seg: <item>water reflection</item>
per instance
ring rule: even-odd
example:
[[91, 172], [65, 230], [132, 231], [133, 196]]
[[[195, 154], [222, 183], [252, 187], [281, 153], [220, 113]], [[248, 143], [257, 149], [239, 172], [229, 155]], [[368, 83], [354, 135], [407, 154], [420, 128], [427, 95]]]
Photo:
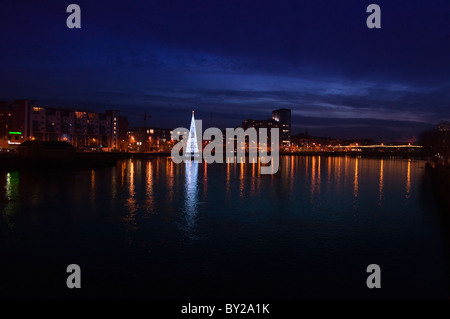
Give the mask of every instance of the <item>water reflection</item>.
[[339, 194], [340, 190], [341, 174], [341, 157], [336, 157], [338, 158], [334, 158], [334, 165], [335, 169], [334, 174], [335, 185], [334, 187]]
[[153, 164], [151, 160], [146, 162], [146, 189], [145, 208], [146, 214], [151, 214], [156, 213], [154, 209], [154, 197], [153, 186], [153, 182], [154, 176], [153, 178], [152, 164]]
[[229, 198], [230, 190], [230, 179], [231, 181], [230, 174], [230, 165], [231, 165], [228, 161], [226, 164], [227, 168], [226, 166], [226, 190], [227, 198]]
[[115, 169], [112, 170], [111, 185], [111, 199], [112, 203], [116, 198], [117, 194], [117, 170]]
[[90, 198], [91, 200], [91, 204], [94, 204], [95, 200], [95, 195], [96, 197], [95, 190], [95, 171], [93, 170], [91, 170], [91, 194]]
[[318, 160], [317, 167], [318, 165], [317, 172], [317, 185], [318, 185], [317, 189], [318, 193], [320, 193], [321, 177], [321, 156], [318, 156]]
[[15, 171], [13, 172], [7, 173], [6, 178], [6, 194], [8, 202], [12, 203], [11, 202], [18, 199], [19, 195], [19, 172]]
[[299, 182], [305, 181], [309, 196], [310, 203], [321, 204], [328, 194], [335, 193], [339, 196], [352, 196], [353, 208], [357, 208], [355, 204], [362, 205], [367, 198], [365, 195], [370, 192], [371, 201], [370, 205], [375, 205], [382, 208], [387, 204], [386, 195], [398, 194], [398, 190], [402, 188], [401, 196], [407, 203], [411, 200], [414, 178], [419, 173], [413, 170], [424, 164], [419, 161], [391, 159], [365, 159], [358, 157], [329, 157], [324, 160], [322, 156], [313, 156], [309, 157], [301, 158], [292, 165], [290, 160], [281, 161], [281, 181], [285, 185], [284, 189], [290, 189], [289, 193], [295, 193], [295, 187], [298, 187], [298, 181], [290, 185], [288, 185], [290, 179], [286, 172], [287, 168], [291, 171], [305, 170], [305, 178]]
[[12, 198], [11, 181], [11, 173], [7, 173], [6, 176], [6, 184], [5, 186], [7, 199], [9, 202]]
[[359, 189], [358, 180], [358, 159], [357, 157], [355, 161], [354, 178], [354, 196], [356, 200], [358, 196], [358, 187]]
[[244, 173], [244, 162], [241, 162], [240, 164], [240, 168], [239, 185], [239, 195], [241, 198], [244, 197], [244, 189], [245, 183], [244, 185], [245, 180]]
[[383, 206], [382, 201], [383, 203], [383, 196], [384, 178], [384, 161], [382, 158], [380, 161], [379, 186], [379, 193], [378, 204], [381, 208]]
[[314, 193], [317, 185], [316, 184], [316, 157], [314, 156], [312, 157], [311, 172], [311, 191], [310, 189], [311, 195], [311, 203], [313, 202], [314, 198]]
[[121, 164], [121, 185], [123, 188], [125, 181], [125, 170], [126, 172], [127, 162], [125, 161], [124, 160]]
[[[14, 214], [16, 213], [16, 209], [19, 207], [20, 203], [18, 203], [19, 197], [19, 172], [15, 171], [14, 172], [10, 172], [6, 174], [5, 193], [6, 197], [5, 202], [5, 207], [3, 211], [3, 219], [5, 224], [8, 228], [13, 229], [14, 227]], [[0, 198], [0, 205], [3, 199], [4, 198]]]
[[127, 198], [125, 203], [128, 208], [128, 213], [125, 220], [128, 225], [129, 230], [137, 230], [136, 223], [137, 200], [135, 197], [136, 193], [135, 186], [135, 165], [133, 160], [130, 160], [128, 170], [128, 191], [129, 197]]
[[[154, 282], [156, 287], [168, 286], [173, 291], [194, 289], [191, 284], [228, 269], [235, 274], [244, 265], [262, 267], [256, 271], [269, 278], [274, 269], [279, 273], [287, 273], [283, 281], [295, 280], [297, 267], [307, 260], [306, 269], [313, 270], [312, 276], [320, 276], [330, 257], [335, 257], [338, 269], [347, 271], [349, 256], [359, 262], [370, 259], [393, 262], [388, 266], [398, 269], [412, 260], [419, 262], [421, 273], [430, 273], [436, 281], [440, 275], [441, 261], [439, 255], [442, 246], [439, 220], [422, 216], [433, 216], [433, 198], [422, 207], [419, 203], [420, 193], [417, 188], [424, 173], [424, 162], [389, 159], [340, 158], [319, 156], [309, 157], [281, 157], [279, 174], [271, 176], [258, 175], [260, 164], [201, 164], [197, 163], [175, 164], [168, 158], [136, 159], [120, 162], [115, 170], [98, 168], [53, 175], [33, 172], [13, 172], [0, 174], [0, 238], [6, 238], [4, 246], [20, 255], [32, 239], [37, 244], [29, 247], [38, 248], [32, 257], [45, 268], [47, 260], [70, 260], [73, 251], [66, 252], [65, 247], [74, 247], [86, 253], [86, 259], [94, 265], [113, 265], [118, 271], [107, 275], [105, 280], [119, 273], [132, 274], [139, 270], [135, 280], [144, 283]], [[223, 255], [211, 255], [206, 265], [203, 253], [223, 250]], [[287, 266], [279, 267], [278, 261], [286, 257], [295, 259]], [[186, 260], [186, 256], [193, 257], [183, 264], [184, 272], [180, 273], [179, 263]], [[428, 287], [429, 275], [418, 278]], [[16, 271], [13, 277], [27, 276], [25, 272]], [[424, 188], [434, 195], [431, 187], [427, 183]], [[235, 258], [227, 258], [229, 252], [236, 253]], [[57, 243], [61, 243], [60, 249], [53, 249]], [[95, 205], [89, 204], [95, 195]], [[166, 274], [173, 276], [168, 282]], [[310, 194], [315, 202], [310, 204]], [[299, 285], [292, 285], [295, 292]], [[134, 246], [123, 245], [127, 241]], [[250, 268], [243, 272], [244, 278]]]
[[315, 199], [320, 198], [321, 184], [321, 156], [313, 156], [311, 159], [311, 183], [310, 187], [311, 199], [311, 204]]
[[411, 160], [408, 160], [407, 170], [406, 185], [406, 193], [405, 198], [407, 201], [410, 197], [411, 187]]
[[174, 170], [174, 165], [173, 161], [169, 158], [167, 160], [168, 165], [167, 170], [168, 186], [167, 193], [167, 198], [168, 202], [172, 202], [174, 195], [174, 181], [175, 177]]
[[192, 161], [185, 164], [185, 201], [184, 205], [185, 225], [185, 230], [187, 238], [193, 240], [197, 239], [196, 231], [195, 230], [196, 224], [196, 220], [198, 205], [198, 169], [199, 163]]
[[[397, 200], [410, 209], [414, 206], [418, 177], [422, 172], [423, 162], [407, 160], [385, 159], [374, 159], [314, 156], [307, 157], [287, 156], [280, 158], [280, 169], [278, 175], [266, 176], [259, 175], [260, 162], [254, 163], [200, 164], [195, 162], [178, 165], [166, 158], [143, 160], [136, 159], [120, 161], [111, 176], [99, 169], [87, 170], [71, 182], [70, 187], [61, 187], [49, 180], [45, 187], [35, 186], [42, 184], [41, 177], [26, 173], [20, 173], [21, 184], [19, 189], [19, 172], [2, 173], [2, 192], [0, 202], [3, 215], [11, 215], [25, 203], [30, 211], [58, 196], [68, 201], [67, 205], [93, 214], [109, 205], [112, 212], [119, 215], [122, 222], [128, 230], [137, 230], [147, 226], [142, 218], [162, 218], [169, 221], [176, 212], [183, 212], [183, 226], [189, 238], [193, 238], [198, 229], [196, 225], [199, 208], [199, 201], [210, 202], [222, 199], [224, 203], [243, 199], [242, 203], [248, 200], [258, 204], [261, 200], [253, 200], [260, 196], [264, 200], [266, 195], [276, 191], [279, 197], [295, 202], [300, 194], [306, 198], [306, 202], [315, 210], [327, 209], [329, 198], [339, 198], [344, 211], [356, 211], [364, 207], [375, 207], [379, 210], [390, 208]], [[68, 180], [61, 179], [62, 184]]]
[[203, 181], [203, 197], [205, 201], [207, 196], [208, 178], [207, 169], [208, 165], [205, 160], [204, 164]]
[[290, 195], [292, 195], [294, 182], [294, 174], [295, 158], [297, 157], [291, 156], [291, 158], [290, 167], [289, 167], [291, 175], [290, 176]]
[[255, 172], [256, 174], [256, 168], [257, 164], [255, 163], [253, 163], [249, 165], [253, 166], [252, 167], [251, 181], [250, 188], [250, 196], [251, 196], [255, 195], [256, 185], [256, 177]]

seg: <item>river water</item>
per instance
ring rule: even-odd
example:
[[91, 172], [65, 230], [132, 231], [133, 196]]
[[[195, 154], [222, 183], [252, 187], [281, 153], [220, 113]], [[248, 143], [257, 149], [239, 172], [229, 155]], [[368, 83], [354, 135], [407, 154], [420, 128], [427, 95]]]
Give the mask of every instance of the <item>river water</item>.
[[[437, 201], [425, 172], [425, 162], [405, 159], [369, 159], [349, 157], [299, 156], [281, 156], [279, 171], [273, 175], [259, 175], [259, 164], [174, 164], [169, 157], [123, 160], [115, 167], [58, 171], [0, 171], [0, 298], [68, 298], [72, 297], [107, 298], [448, 298], [450, 290], [449, 231], [444, 221], [446, 212]], [[81, 269], [81, 289], [69, 289], [66, 285], [68, 264], [78, 264]], [[366, 267], [376, 263], [381, 269], [381, 289], [368, 289]]]

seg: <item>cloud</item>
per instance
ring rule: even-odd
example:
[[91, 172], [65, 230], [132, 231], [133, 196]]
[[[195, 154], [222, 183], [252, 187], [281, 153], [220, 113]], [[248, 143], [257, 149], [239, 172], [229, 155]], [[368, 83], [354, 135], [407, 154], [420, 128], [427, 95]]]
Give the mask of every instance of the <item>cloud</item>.
[[[183, 111], [195, 108], [218, 125], [237, 125], [246, 117], [261, 118], [270, 117], [270, 110], [280, 107], [291, 107], [295, 119], [314, 119], [315, 126], [330, 133], [342, 132], [341, 122], [356, 134], [361, 133], [358, 126], [383, 128], [395, 136], [421, 128], [449, 118], [450, 79], [448, 72], [450, 65], [450, 7], [447, 1], [437, 0], [432, 3], [411, 0], [407, 5], [383, 0], [378, 3], [382, 9], [382, 30], [370, 30], [365, 27], [367, 1], [349, 0], [344, 2], [270, 1], [149, 1], [141, 2], [105, 1], [81, 1], [82, 15], [82, 29], [70, 30], [65, 27], [65, 5], [58, 1], [50, 1], [43, 4], [19, 0], [6, 2], [0, 13], [2, 46], [0, 61], [3, 76], [0, 80], [0, 99], [27, 97], [56, 106], [82, 106], [102, 110], [111, 107], [127, 110], [151, 109], [162, 124], [175, 125], [184, 121]], [[392, 119], [409, 125], [392, 125]]]

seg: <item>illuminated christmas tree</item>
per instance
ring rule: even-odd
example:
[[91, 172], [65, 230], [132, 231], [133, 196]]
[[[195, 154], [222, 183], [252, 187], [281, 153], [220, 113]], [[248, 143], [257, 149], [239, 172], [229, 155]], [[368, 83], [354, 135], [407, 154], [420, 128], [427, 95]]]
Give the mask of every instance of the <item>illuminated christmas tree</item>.
[[199, 155], [198, 144], [196, 130], [194, 114], [194, 111], [192, 111], [192, 116], [189, 134], [187, 143], [186, 152], [186, 156], [189, 157], [198, 157]]

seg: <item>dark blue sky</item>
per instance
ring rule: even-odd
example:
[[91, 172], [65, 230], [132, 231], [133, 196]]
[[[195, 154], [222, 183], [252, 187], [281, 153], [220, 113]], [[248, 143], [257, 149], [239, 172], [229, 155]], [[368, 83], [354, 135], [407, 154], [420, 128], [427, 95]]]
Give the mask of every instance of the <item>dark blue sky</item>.
[[[135, 115], [146, 111], [153, 116], [147, 123], [159, 127], [189, 126], [190, 109], [195, 109], [197, 117], [204, 120], [204, 126], [234, 127], [247, 118], [262, 119], [269, 118], [273, 109], [284, 107], [292, 109], [293, 134], [309, 130], [310, 134], [322, 136], [372, 138], [382, 141], [415, 139], [419, 133], [450, 117], [450, 4], [449, 0], [411, 1], [346, 0], [342, 1], [257, 1], [235, 0], [217, 1], [91, 1], [40, 1], [2, 0], [0, 7], [0, 100], [29, 98], [44, 106], [74, 107], [95, 110], [118, 109], [128, 116], [132, 124], [141, 125], [143, 120]], [[381, 6], [382, 29], [368, 29], [366, 25], [366, 8], [371, 2]], [[81, 6], [81, 29], [68, 29], [66, 8], [71, 2]]]

